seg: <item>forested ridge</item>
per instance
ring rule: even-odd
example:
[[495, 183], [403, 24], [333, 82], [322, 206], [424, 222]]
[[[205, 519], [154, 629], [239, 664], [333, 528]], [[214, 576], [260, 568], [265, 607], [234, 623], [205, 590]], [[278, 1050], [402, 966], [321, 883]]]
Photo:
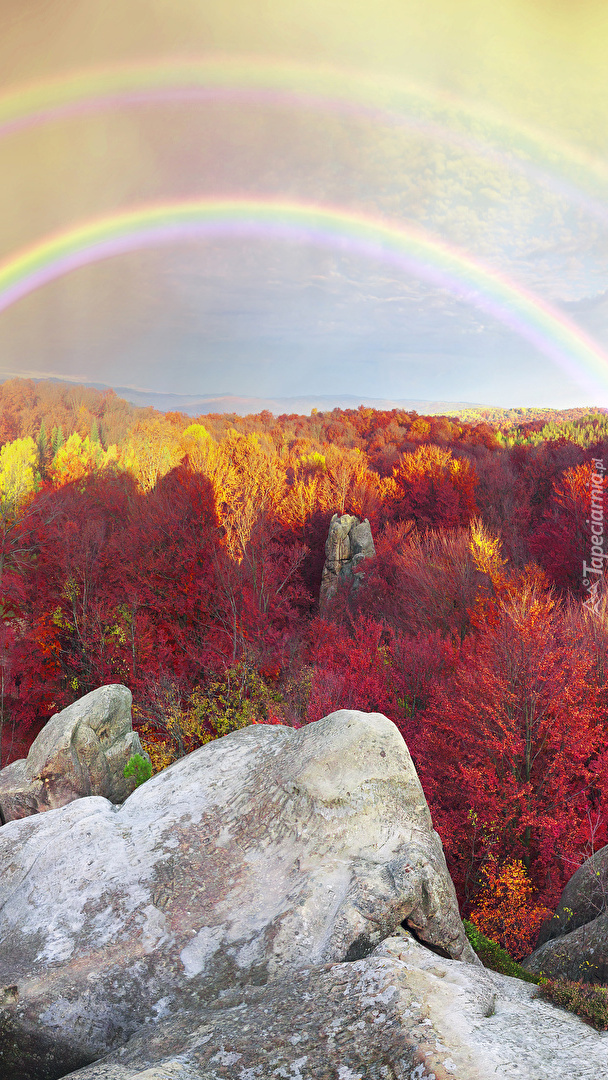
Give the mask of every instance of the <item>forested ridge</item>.
[[[590, 605], [582, 568], [591, 551], [591, 479], [597, 460], [608, 461], [608, 419], [601, 411], [450, 417], [363, 408], [300, 416], [189, 416], [135, 408], [112, 393], [58, 383], [11, 380], [0, 386], [0, 709], [2, 766], [22, 755], [49, 716], [102, 683], [123, 682], [134, 692], [134, 721], [157, 769], [214, 737], [250, 723], [305, 724], [342, 707], [384, 712], [402, 731], [421, 778], [465, 915], [519, 957], [532, 949], [540, 922], [579, 863], [608, 840], [608, 773], [607, 726], [608, 615], [600, 587]], [[329, 522], [336, 511], [370, 520], [377, 554], [357, 568], [366, 576], [361, 589], [344, 588], [320, 611], [319, 589]]]

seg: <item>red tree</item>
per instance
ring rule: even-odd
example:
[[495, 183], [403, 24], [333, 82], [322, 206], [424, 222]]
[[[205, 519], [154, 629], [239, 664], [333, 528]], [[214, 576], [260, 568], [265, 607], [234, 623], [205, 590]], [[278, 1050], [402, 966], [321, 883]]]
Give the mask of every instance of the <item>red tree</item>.
[[[497, 599], [487, 603], [476, 634], [465, 639], [458, 664], [444, 689], [440, 688], [425, 717], [426, 741], [420, 757], [423, 781], [460, 896], [467, 901], [475, 891], [480, 868], [489, 860], [521, 859], [541, 893], [541, 901], [550, 903], [582, 857], [589, 835], [590, 811], [597, 809], [598, 791], [605, 791], [608, 761], [604, 752], [605, 732], [593, 670], [593, 659], [588, 651], [573, 650], [561, 608], [530, 574], [515, 585], [505, 585]], [[606, 833], [606, 798], [602, 795], [603, 837]]]
[[431, 445], [423, 445], [413, 453], [404, 455], [399, 466], [394, 472], [395, 490], [389, 505], [390, 516], [401, 520], [411, 518], [421, 527], [436, 527], [451, 528], [468, 525], [477, 512], [474, 495], [475, 471], [466, 458], [454, 458], [450, 451]]
[[[591, 528], [592, 506], [591, 480], [593, 472], [591, 462], [567, 470], [553, 485], [552, 493], [541, 522], [530, 537], [530, 551], [544, 569], [551, 580], [562, 590], [570, 590], [579, 596], [583, 591], [583, 566], [585, 562], [591, 565]], [[598, 486], [600, 500], [603, 501], [606, 485], [604, 480]], [[608, 547], [604, 542], [604, 551]], [[592, 580], [597, 580], [594, 574]]]

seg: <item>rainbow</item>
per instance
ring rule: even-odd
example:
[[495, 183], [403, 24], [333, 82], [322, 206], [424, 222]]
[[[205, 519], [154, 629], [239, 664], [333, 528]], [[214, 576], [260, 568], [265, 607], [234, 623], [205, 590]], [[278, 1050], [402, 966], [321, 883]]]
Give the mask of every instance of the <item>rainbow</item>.
[[[226, 101], [283, 108], [312, 109], [406, 129], [428, 139], [450, 145], [524, 175], [607, 222], [608, 212], [605, 202], [608, 166], [581, 148], [547, 136], [528, 125], [514, 123], [489, 108], [441, 92], [377, 75], [368, 76], [327, 66], [296, 63], [282, 64], [272, 60], [218, 56], [211, 58], [168, 60], [91, 69], [15, 88], [0, 94], [0, 137], [63, 119], [108, 109], [176, 103]], [[480, 124], [491, 134], [488, 141], [477, 136]]]
[[570, 319], [525, 288], [471, 257], [417, 229], [336, 208], [292, 202], [244, 199], [203, 199], [144, 206], [85, 223], [40, 241], [0, 265], [0, 312], [39, 288], [79, 268], [131, 251], [203, 238], [238, 236], [287, 241], [323, 247], [339, 252], [352, 253], [395, 266], [402, 273], [416, 276], [484, 311], [514, 331], [595, 393], [608, 390], [608, 355]]

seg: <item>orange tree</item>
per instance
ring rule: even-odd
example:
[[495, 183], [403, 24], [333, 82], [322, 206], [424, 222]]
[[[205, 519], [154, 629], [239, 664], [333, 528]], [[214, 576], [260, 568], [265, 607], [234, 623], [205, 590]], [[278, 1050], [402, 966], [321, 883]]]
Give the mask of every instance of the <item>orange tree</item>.
[[501, 945], [514, 959], [520, 959], [530, 954], [535, 946], [540, 925], [550, 913], [550, 909], [536, 902], [534, 889], [527, 871], [521, 860], [514, 859], [500, 865], [490, 861], [483, 869], [481, 877], [482, 886], [470, 915], [470, 921], [487, 937]]

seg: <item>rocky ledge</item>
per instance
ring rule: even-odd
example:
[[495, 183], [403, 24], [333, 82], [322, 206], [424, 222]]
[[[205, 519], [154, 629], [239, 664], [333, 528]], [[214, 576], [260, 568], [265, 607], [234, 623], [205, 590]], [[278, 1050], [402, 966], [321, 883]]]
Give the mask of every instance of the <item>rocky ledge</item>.
[[343, 710], [299, 730], [258, 724], [211, 743], [146, 782], [118, 806], [95, 794], [7, 824], [0, 830], [0, 1076], [5, 1080], [57, 1080], [68, 1075], [88, 1080], [252, 1080], [269, 1077], [346, 1080], [517, 1077], [533, 1080], [597, 1077], [608, 1050], [607, 1039], [551, 1005], [532, 1000], [533, 987], [483, 970], [466, 939], [444, 857], [411, 757], [396, 727], [385, 716]]
[[469, 964], [442, 958], [415, 941], [407, 931], [400, 930], [366, 957], [356, 962], [304, 967], [263, 987], [251, 986], [226, 992], [212, 1006], [180, 1014], [141, 1029], [123, 1048], [92, 1066], [71, 1074], [70, 1080], [327, 1080], [596, 1080], [606, 1075], [608, 1033], [596, 1033], [575, 1016], [536, 998], [535, 986]]

